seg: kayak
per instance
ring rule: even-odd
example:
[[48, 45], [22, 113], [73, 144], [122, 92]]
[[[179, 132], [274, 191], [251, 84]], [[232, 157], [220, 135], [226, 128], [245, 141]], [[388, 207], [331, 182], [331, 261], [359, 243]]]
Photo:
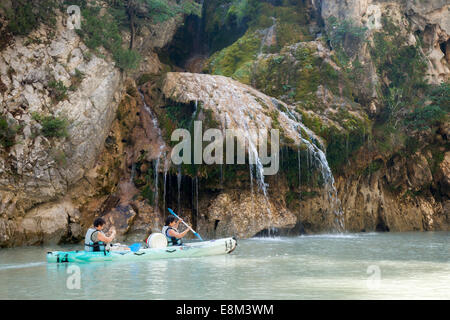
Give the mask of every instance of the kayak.
[[181, 258], [200, 257], [218, 255], [231, 253], [237, 247], [237, 240], [233, 237], [214, 240], [190, 243], [184, 244], [180, 246], [171, 246], [163, 248], [142, 248], [135, 252], [128, 250], [89, 252], [82, 250], [71, 251], [67, 252], [61, 251], [55, 251], [47, 252], [47, 263], [79, 263], [94, 262], [117, 261], [129, 261], [152, 260], [160, 259]]

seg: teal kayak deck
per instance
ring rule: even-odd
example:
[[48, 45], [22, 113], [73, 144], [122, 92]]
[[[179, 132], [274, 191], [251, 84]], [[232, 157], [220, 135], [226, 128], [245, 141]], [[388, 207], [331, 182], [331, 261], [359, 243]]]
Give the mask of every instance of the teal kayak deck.
[[173, 246], [162, 248], [151, 248], [141, 249], [136, 252], [127, 251], [88, 252], [83, 250], [66, 252], [62, 251], [52, 251], [47, 253], [47, 263], [80, 263], [93, 262], [116, 261], [127, 261], [150, 260], [163, 259], [178, 258], [199, 257], [226, 254], [230, 253], [237, 247], [237, 242], [235, 238], [224, 238], [215, 240], [205, 241], [185, 244], [181, 246]]

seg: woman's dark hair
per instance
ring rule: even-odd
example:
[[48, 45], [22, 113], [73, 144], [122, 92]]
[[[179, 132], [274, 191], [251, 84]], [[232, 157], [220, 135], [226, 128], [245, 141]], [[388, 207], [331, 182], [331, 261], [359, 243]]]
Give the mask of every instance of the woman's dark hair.
[[165, 226], [167, 226], [171, 224], [169, 223], [173, 223], [172, 222], [177, 220], [174, 216], [170, 215], [172, 216], [168, 216], [165, 221]]
[[103, 218], [96, 218], [94, 221], [94, 227], [102, 226], [105, 225], [105, 222]]

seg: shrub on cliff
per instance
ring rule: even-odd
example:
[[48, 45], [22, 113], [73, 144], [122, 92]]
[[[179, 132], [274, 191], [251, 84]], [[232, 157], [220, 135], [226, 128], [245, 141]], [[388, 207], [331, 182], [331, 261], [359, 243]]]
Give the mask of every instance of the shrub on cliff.
[[15, 143], [15, 137], [19, 130], [20, 130], [20, 126], [14, 125], [12, 125], [8, 122], [6, 117], [2, 115], [0, 115], [0, 145], [6, 148], [12, 147]]
[[174, 2], [166, 0], [114, 0], [109, 2], [109, 13], [120, 27], [129, 29], [130, 37], [129, 49], [133, 49], [135, 37], [139, 32], [142, 26], [149, 24], [154, 24], [161, 23], [179, 14], [194, 14], [200, 16], [201, 14], [201, 5], [192, 0], [182, 0]]
[[366, 31], [369, 30], [365, 27], [361, 27], [356, 25], [353, 21], [349, 20], [339, 20], [333, 16], [328, 19], [328, 26], [326, 32], [326, 37], [331, 46], [337, 53], [341, 62], [345, 64], [350, 57], [354, 55], [359, 47], [365, 40]]
[[62, 117], [53, 116], [42, 116], [37, 113], [33, 113], [33, 119], [41, 124], [42, 127], [41, 132], [42, 135], [49, 138], [53, 137], [57, 138], [68, 137], [68, 133], [67, 128], [70, 122], [66, 118]]
[[82, 9], [82, 15], [84, 20], [81, 25], [81, 29], [76, 31], [82, 37], [87, 47], [96, 51], [99, 47], [103, 47], [111, 53], [119, 68], [123, 70], [136, 69], [138, 65], [140, 57], [136, 51], [124, 48], [119, 28], [119, 24], [111, 15], [107, 14], [101, 15], [99, 7], [86, 7]]
[[27, 35], [34, 29], [38, 27], [41, 22], [49, 25], [53, 25], [56, 23], [55, 16], [55, 9], [57, 6], [57, 1], [53, 0], [14, 0], [10, 9], [0, 4], [0, 7], [4, 9], [6, 13], [6, 18], [8, 21], [8, 25], [7, 30], [15, 35]]
[[418, 107], [405, 117], [405, 123], [414, 129], [425, 130], [447, 120], [450, 109], [450, 84], [446, 83], [443, 83], [438, 86], [432, 87], [426, 99], [430, 101], [431, 103], [427, 105]]
[[51, 80], [48, 84], [48, 88], [50, 93], [51, 98], [56, 102], [59, 102], [68, 98], [67, 93], [68, 89], [64, 84], [62, 81]]

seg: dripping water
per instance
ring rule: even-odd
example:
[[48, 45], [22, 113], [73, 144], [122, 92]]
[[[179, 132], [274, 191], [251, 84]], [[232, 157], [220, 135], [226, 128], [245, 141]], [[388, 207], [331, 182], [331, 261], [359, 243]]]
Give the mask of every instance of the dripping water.
[[179, 165], [178, 168], [177, 177], [178, 195], [177, 199], [178, 203], [178, 212], [181, 212], [181, 183], [182, 179], [181, 170], [181, 165]]

